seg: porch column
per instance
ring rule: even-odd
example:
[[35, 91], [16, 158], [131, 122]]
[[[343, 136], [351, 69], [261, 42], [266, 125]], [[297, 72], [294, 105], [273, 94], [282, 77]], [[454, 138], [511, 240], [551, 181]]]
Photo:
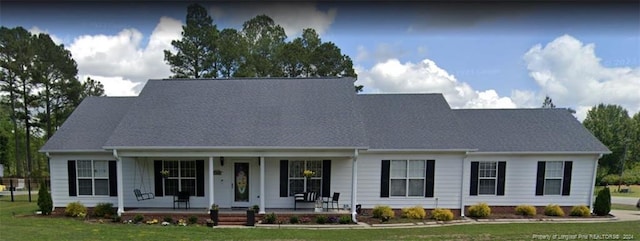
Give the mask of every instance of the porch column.
[[264, 158], [265, 157], [261, 156], [259, 161], [260, 171], [260, 199], [259, 210], [259, 214], [266, 214], [265, 207], [265, 164]]
[[214, 166], [213, 156], [210, 156], [209, 159], [208, 178], [209, 186], [208, 190], [209, 196], [209, 210], [214, 203]]
[[352, 159], [352, 178], [351, 199], [351, 209], [352, 221], [357, 224], [357, 214], [356, 210], [357, 200], [357, 165], [358, 151], [356, 148], [354, 151], [354, 155]]
[[[118, 207], [117, 212], [118, 216], [121, 216], [124, 212], [124, 201], [123, 180], [123, 167], [122, 158], [118, 157], [116, 157], [117, 187], [117, 193]], [[115, 149], [114, 148], [114, 153], [116, 153]]]

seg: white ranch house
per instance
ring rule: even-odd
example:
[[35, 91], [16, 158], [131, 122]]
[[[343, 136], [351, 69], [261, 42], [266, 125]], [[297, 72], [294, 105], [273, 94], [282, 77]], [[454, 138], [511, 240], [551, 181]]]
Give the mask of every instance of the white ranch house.
[[[591, 205], [598, 159], [610, 151], [564, 109], [451, 109], [441, 94], [355, 94], [352, 78], [317, 78], [287, 79], [268, 78], [264, 79], [175, 79], [149, 80], [138, 97], [88, 97], [40, 150], [50, 156], [53, 207], [65, 207], [69, 202], [79, 201], [90, 207], [101, 202], [112, 202], [120, 215], [128, 208], [172, 208], [173, 196], [178, 190], [189, 191], [191, 208], [207, 209], [213, 202], [223, 208], [259, 205], [261, 214], [268, 209], [294, 208], [294, 193], [316, 191], [324, 198], [340, 192], [340, 208], [350, 208], [355, 219], [356, 203], [368, 210], [381, 203], [397, 209], [417, 205], [427, 208], [449, 208], [464, 216], [464, 208], [482, 201], [494, 207], [510, 207], [524, 204], [542, 206], [554, 203], [562, 206]], [[155, 198], [138, 202], [133, 189], [155, 194]], [[303, 170], [316, 171], [312, 178], [303, 178]], [[297, 203], [298, 207], [311, 208], [312, 203]], [[163, 170], [169, 171], [168, 177], [161, 176]]]

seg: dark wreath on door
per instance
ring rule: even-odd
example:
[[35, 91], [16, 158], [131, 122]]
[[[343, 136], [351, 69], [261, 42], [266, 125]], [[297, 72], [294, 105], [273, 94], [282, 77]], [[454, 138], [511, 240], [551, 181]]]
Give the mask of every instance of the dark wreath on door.
[[234, 199], [237, 202], [249, 202], [249, 163], [234, 163], [234, 179], [235, 177]]

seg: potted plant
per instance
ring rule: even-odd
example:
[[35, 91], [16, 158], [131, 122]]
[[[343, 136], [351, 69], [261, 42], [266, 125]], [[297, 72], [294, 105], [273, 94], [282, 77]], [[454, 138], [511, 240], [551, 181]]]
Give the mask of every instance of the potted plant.
[[163, 169], [165, 170], [161, 170], [160, 173], [163, 178], [167, 178], [169, 174], [169, 170]]
[[211, 205], [210, 214], [210, 218], [212, 221], [214, 226], [216, 226], [218, 225], [219, 215], [219, 207], [217, 204], [213, 204]]
[[247, 211], [246, 226], [254, 226], [255, 224], [255, 212], [253, 208], [248, 208]]
[[254, 213], [259, 213], [260, 207], [259, 209], [259, 205], [253, 205], [252, 207], [254, 211]]

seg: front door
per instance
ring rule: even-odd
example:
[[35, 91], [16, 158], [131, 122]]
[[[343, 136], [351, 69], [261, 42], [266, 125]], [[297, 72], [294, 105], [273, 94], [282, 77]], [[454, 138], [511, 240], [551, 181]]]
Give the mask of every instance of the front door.
[[250, 174], [249, 172], [250, 168], [249, 162], [241, 161], [234, 162], [233, 170], [233, 176], [234, 174], [232, 188], [233, 186], [233, 207], [249, 207], [249, 203], [250, 193], [249, 194], [250, 186]]

